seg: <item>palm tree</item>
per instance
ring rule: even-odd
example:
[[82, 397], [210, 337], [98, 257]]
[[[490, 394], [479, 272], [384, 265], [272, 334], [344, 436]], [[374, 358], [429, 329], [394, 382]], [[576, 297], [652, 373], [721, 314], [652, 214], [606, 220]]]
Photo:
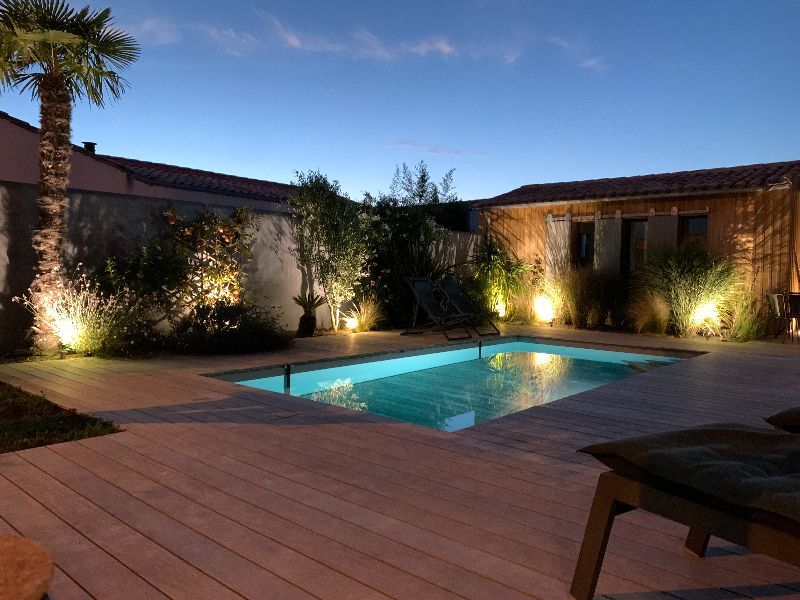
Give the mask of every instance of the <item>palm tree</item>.
[[[66, 193], [71, 159], [71, 123], [73, 102], [84, 98], [92, 104], [103, 108], [108, 98], [118, 99], [127, 87], [127, 82], [117, 73], [137, 60], [140, 50], [132, 36], [112, 27], [111, 9], [97, 10], [86, 7], [76, 11], [62, 0], [0, 0], [0, 91], [12, 89], [31, 92], [32, 96], [40, 101], [39, 192], [39, 227], [32, 238], [38, 260], [35, 279], [30, 289], [34, 305], [44, 306], [58, 287], [62, 273], [61, 251], [64, 232], [64, 214], [67, 203]], [[33, 328], [35, 341], [44, 342], [49, 337], [36, 317]]]

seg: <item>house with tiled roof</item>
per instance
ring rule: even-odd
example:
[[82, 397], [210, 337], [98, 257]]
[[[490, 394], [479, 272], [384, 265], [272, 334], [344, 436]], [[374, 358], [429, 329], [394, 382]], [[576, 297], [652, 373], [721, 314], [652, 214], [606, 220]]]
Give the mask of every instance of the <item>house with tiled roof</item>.
[[[291, 253], [288, 216], [288, 199], [294, 189], [292, 185], [96, 153], [94, 144], [87, 143], [84, 147], [74, 145], [68, 190], [69, 203], [66, 213], [66, 235], [67, 261], [96, 267], [109, 256], [126, 252], [148, 240], [156, 230], [156, 217], [167, 207], [189, 214], [207, 208], [224, 213], [243, 205], [262, 215], [253, 258], [248, 267], [256, 301], [266, 306], [281, 306], [286, 326], [296, 326], [300, 310], [290, 299], [301, 290], [301, 274]], [[38, 220], [38, 128], [0, 111], [0, 354], [17, 347], [28, 320], [24, 309], [10, 299], [24, 293], [32, 279], [35, 260], [31, 239]]]
[[481, 232], [513, 250], [519, 257], [531, 260], [537, 256], [543, 259], [547, 270], [556, 270], [570, 264], [627, 276], [641, 268], [649, 253], [660, 247], [673, 246], [690, 241], [702, 243], [717, 253], [734, 256], [747, 268], [752, 278], [754, 294], [761, 297], [768, 292], [798, 290], [798, 255], [800, 240], [798, 216], [800, 161], [781, 162], [627, 177], [525, 185], [509, 192], [473, 203]]

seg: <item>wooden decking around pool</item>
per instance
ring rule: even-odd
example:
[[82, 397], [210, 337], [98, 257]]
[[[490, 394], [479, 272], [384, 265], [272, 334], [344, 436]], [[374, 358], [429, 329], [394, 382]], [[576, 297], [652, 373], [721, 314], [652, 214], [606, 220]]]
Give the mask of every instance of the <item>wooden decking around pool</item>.
[[[738, 345], [542, 329], [519, 332], [589, 341], [702, 350], [707, 354], [453, 434], [205, 378], [207, 372], [440, 343], [441, 336], [403, 337], [388, 333], [330, 336], [301, 341], [287, 353], [233, 358], [173, 358], [143, 361], [71, 359], [0, 365], [0, 378], [66, 406], [103, 414], [124, 426], [124, 433], [0, 455], [0, 531], [15, 531], [41, 542], [54, 553], [58, 569], [50, 592], [53, 600], [86, 598], [285, 599], [437, 598], [486, 600], [566, 597], [600, 466], [574, 450], [596, 440], [722, 421], [761, 424], [760, 418], [800, 402], [800, 345], [765, 343]], [[691, 559], [681, 551], [686, 528], [636, 511], [620, 518], [610, 542], [597, 593], [622, 600], [772, 598], [800, 597], [800, 570], [715, 539], [708, 559]]]

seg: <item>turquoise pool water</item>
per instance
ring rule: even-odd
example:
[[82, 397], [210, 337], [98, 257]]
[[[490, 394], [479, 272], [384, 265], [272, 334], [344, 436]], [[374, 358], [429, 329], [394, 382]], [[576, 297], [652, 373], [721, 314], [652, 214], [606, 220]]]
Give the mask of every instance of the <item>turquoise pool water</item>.
[[[676, 362], [678, 358], [516, 341], [483, 346], [480, 359], [477, 346], [452, 350], [447, 349], [409, 356], [397, 356], [342, 366], [317, 365], [316, 369], [292, 373], [290, 393], [320, 402], [373, 413], [446, 431], [455, 431], [568, 396], [634, 375], [650, 368]], [[284, 375], [248, 379], [243, 374], [236, 382], [242, 385], [284, 393]]]

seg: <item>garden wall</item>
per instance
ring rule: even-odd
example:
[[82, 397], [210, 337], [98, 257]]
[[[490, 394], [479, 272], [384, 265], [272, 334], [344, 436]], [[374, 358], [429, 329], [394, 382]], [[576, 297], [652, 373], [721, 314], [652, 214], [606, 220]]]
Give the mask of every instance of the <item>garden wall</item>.
[[[70, 191], [70, 201], [66, 216], [67, 236], [65, 262], [73, 269], [80, 261], [89, 270], [101, 267], [109, 256], [125, 253], [146, 242], [157, 230], [156, 219], [159, 213], [170, 206], [185, 214], [193, 214], [206, 207], [225, 213], [231, 212], [230, 206], [203, 205], [191, 202], [91, 192]], [[28, 312], [10, 299], [24, 293], [31, 281], [35, 260], [31, 244], [32, 233], [37, 223], [37, 185], [0, 182], [0, 355], [19, 348], [30, 322]], [[302, 310], [290, 300], [301, 290], [301, 274], [290, 251], [289, 223], [285, 214], [263, 213], [253, 249], [254, 258], [246, 268], [254, 300], [260, 305], [277, 311], [284, 326], [295, 329]], [[328, 310], [321, 308], [318, 312], [320, 326], [329, 326]]]
[[[157, 216], [166, 208], [173, 207], [183, 214], [190, 215], [207, 208], [227, 214], [232, 210], [231, 199], [224, 198], [224, 204], [203, 204], [191, 201], [72, 190], [69, 194], [70, 201], [66, 215], [65, 263], [72, 269], [80, 262], [89, 271], [102, 267], [107, 257], [124, 254], [145, 243], [157, 232]], [[25, 183], [0, 182], [0, 355], [16, 350], [23, 345], [25, 333], [30, 325], [30, 316], [25, 309], [10, 299], [24, 293], [32, 280], [35, 258], [31, 243], [32, 234], [37, 223], [37, 186]], [[304, 281], [291, 252], [292, 243], [289, 220], [285, 213], [254, 211], [262, 216], [253, 245], [253, 259], [246, 267], [249, 289], [255, 302], [278, 315], [283, 326], [295, 330], [302, 311], [290, 298], [303, 290]], [[439, 250], [440, 256], [452, 264], [463, 265], [470, 257], [478, 236], [461, 232], [449, 232], [448, 240]], [[317, 310], [319, 327], [330, 327], [330, 318], [326, 305]]]

